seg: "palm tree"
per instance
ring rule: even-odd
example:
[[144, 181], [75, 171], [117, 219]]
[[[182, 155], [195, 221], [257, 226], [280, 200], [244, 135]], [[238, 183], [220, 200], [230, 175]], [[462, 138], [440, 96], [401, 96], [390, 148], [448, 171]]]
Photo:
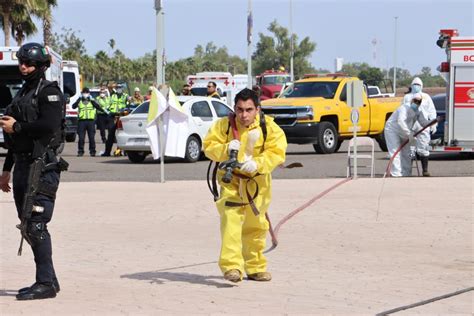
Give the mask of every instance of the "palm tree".
[[2, 27], [4, 32], [5, 38], [5, 46], [10, 46], [10, 42], [11, 26], [11, 16], [13, 9], [14, 5], [19, 4], [20, 4], [21, 0], [0, 0], [0, 12], [2, 20]]
[[26, 37], [33, 34], [37, 32], [37, 28], [33, 22], [26, 6], [18, 4], [14, 6], [10, 16], [11, 20], [11, 34], [15, 39], [18, 45], [21, 46], [23, 42]]
[[[109, 40], [108, 44], [113, 52], [113, 49], [114, 51], [115, 45], [116, 43], [114, 39], [113, 38]], [[112, 56], [111, 51], [109, 51], [109, 55]]]
[[49, 46], [51, 44], [52, 36], [52, 8], [57, 6], [57, 1], [55, 0], [45, 0], [47, 5], [45, 11], [41, 12], [41, 16], [43, 20], [43, 38], [44, 44]]
[[45, 8], [48, 0], [0, 0], [0, 17], [2, 22], [2, 26], [5, 36], [5, 46], [10, 46], [10, 34], [12, 34], [22, 42], [26, 36], [36, 32], [36, 28], [31, 19], [31, 15], [39, 16], [39, 12], [42, 12]]

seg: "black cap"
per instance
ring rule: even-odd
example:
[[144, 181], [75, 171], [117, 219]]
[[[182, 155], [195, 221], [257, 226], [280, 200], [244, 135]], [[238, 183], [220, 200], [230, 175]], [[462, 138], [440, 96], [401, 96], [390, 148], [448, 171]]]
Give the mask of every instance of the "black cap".
[[31, 65], [35, 66], [40, 67], [44, 66], [49, 67], [51, 62], [51, 57], [49, 53], [44, 46], [38, 43], [28, 43], [21, 46], [19, 50], [16, 54], [16, 56], [20, 62], [27, 62]]
[[82, 93], [89, 93], [90, 92], [89, 88], [85, 87], [82, 89]]

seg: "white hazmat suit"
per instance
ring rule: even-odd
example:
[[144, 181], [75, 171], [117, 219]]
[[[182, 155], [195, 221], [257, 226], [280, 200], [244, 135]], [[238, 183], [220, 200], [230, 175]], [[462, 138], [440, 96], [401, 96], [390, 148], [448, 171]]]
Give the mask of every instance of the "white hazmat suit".
[[[422, 96], [422, 102], [419, 109], [427, 120], [431, 121], [437, 117], [436, 109], [433, 102], [431, 98], [428, 94], [421, 92], [423, 88], [423, 84], [421, 78], [415, 77], [411, 84], [411, 93], [406, 94], [402, 102], [409, 105], [415, 94], [417, 89]], [[437, 128], [437, 123], [428, 128], [421, 132], [416, 138], [416, 152], [420, 158], [422, 163], [423, 171], [423, 175], [428, 175], [428, 166], [429, 146], [431, 138], [430, 135], [435, 133]], [[413, 127], [413, 131], [416, 132], [420, 131], [423, 127], [416, 121]], [[415, 87], [418, 86], [419, 88]]]
[[[413, 102], [407, 104], [402, 104], [390, 117], [386, 124], [384, 132], [387, 145], [390, 157], [392, 158], [397, 150], [405, 140], [412, 138], [414, 134], [412, 128], [417, 120], [422, 126], [426, 126], [430, 121], [426, 119], [424, 115]], [[393, 159], [391, 169], [391, 175], [394, 177], [407, 176], [411, 176], [412, 162], [410, 155], [410, 144], [403, 147], [398, 155]], [[421, 94], [415, 94], [414, 98], [422, 99]]]

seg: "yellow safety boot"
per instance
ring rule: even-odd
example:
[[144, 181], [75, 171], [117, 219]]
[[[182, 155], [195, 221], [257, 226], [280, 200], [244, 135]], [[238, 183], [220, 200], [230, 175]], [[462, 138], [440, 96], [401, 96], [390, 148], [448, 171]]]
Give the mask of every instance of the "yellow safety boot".
[[270, 281], [272, 278], [271, 273], [267, 272], [257, 272], [259, 273], [249, 274], [248, 273], [248, 278], [249, 280], [260, 281]]
[[236, 283], [241, 281], [241, 274], [239, 270], [235, 269], [233, 269], [226, 271], [224, 274], [224, 279], [225, 279], [232, 282]]

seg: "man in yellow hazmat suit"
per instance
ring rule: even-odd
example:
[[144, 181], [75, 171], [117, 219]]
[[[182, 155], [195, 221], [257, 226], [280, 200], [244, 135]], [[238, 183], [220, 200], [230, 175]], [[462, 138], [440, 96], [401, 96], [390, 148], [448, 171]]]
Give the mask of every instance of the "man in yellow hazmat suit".
[[[238, 151], [237, 159], [241, 164], [240, 168], [234, 169], [232, 180], [228, 184], [222, 180], [225, 170], [219, 170], [217, 176], [220, 187], [220, 198], [215, 202], [220, 215], [222, 243], [219, 264], [225, 279], [234, 282], [242, 281], [244, 270], [250, 280], [263, 281], [271, 281], [271, 274], [266, 271], [267, 261], [263, 253], [266, 242], [266, 235], [269, 229], [269, 224], [265, 216], [271, 200], [271, 173], [276, 167], [284, 162], [287, 143], [285, 135], [281, 128], [275, 123], [271, 117], [262, 116], [257, 94], [249, 89], [244, 89], [236, 95], [234, 108], [235, 112], [235, 128], [228, 117], [220, 119], [210, 129], [203, 143], [206, 156], [210, 159], [219, 162], [228, 161], [231, 150]], [[233, 130], [237, 129], [241, 140], [234, 139]]]

